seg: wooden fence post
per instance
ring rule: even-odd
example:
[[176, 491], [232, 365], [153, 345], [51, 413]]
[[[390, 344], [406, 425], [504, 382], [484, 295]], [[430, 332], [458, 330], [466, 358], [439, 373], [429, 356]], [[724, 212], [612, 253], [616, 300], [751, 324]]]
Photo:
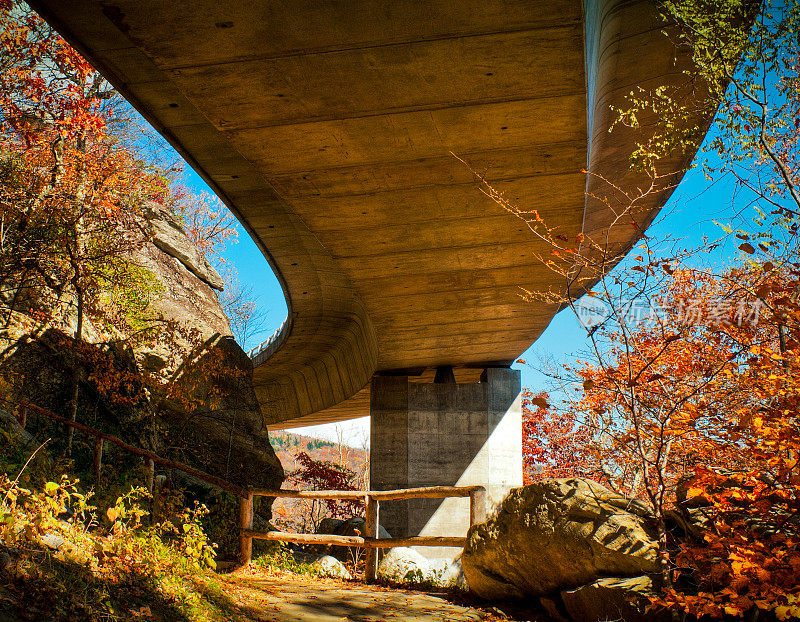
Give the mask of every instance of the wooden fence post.
[[[379, 501], [373, 497], [368, 495], [366, 498], [366, 521], [364, 538], [379, 539]], [[365, 549], [365, 582], [374, 582], [377, 577], [378, 555], [378, 549], [374, 547], [370, 547]]]
[[482, 488], [470, 491], [470, 527], [486, 521], [487, 507], [486, 490]]
[[252, 537], [245, 533], [246, 530], [252, 530], [253, 526], [253, 493], [244, 493], [247, 495], [240, 499], [239, 525], [240, 531], [240, 563], [245, 566], [251, 562], [252, 558]]
[[102, 458], [104, 441], [101, 437], [96, 437], [95, 440], [93, 456], [93, 471], [95, 483], [99, 484], [102, 466]]

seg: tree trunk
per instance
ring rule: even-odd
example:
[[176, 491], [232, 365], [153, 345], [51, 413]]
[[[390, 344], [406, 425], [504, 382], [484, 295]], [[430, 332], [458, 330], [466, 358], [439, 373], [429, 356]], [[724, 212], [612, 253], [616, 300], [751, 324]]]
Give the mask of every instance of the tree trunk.
[[[79, 390], [80, 378], [79, 365], [73, 370], [68, 416], [69, 420], [73, 422], [77, 421], [77, 415], [79, 396]], [[77, 297], [77, 314], [75, 336], [76, 345], [80, 343], [82, 338], [83, 318], [83, 294], [80, 287], [76, 287]], [[71, 456], [75, 427], [67, 426], [66, 452], [67, 456]]]
[[[83, 203], [86, 197], [86, 178], [85, 163], [83, 163], [79, 172], [79, 180], [75, 200], [76, 216], [74, 228], [75, 246], [72, 258], [73, 276], [72, 280], [76, 295], [77, 314], [76, 321], [76, 327], [74, 335], [76, 351], [80, 357], [80, 345], [82, 338], [84, 315], [84, 285], [82, 281], [82, 260], [85, 255], [85, 248], [86, 242], [83, 227], [83, 219], [82, 215]], [[68, 417], [73, 422], [77, 421], [77, 413], [79, 397], [80, 367], [80, 362], [78, 362], [72, 376], [71, 396]], [[74, 433], [73, 426], [68, 426], [67, 435], [67, 456], [71, 455]], [[80, 152], [85, 153], [86, 145], [84, 137], [77, 137], [76, 147]]]

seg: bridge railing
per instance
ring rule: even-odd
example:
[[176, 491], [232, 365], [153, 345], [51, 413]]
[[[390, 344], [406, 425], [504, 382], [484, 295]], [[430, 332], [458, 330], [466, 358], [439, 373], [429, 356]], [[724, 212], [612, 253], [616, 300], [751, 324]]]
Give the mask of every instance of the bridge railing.
[[290, 318], [288, 315], [279, 327], [265, 340], [258, 345], [247, 351], [248, 357], [253, 361], [254, 365], [257, 365], [270, 356], [275, 349], [282, 343], [284, 337], [289, 327]]
[[[404, 546], [422, 546], [465, 547], [467, 537], [433, 536], [422, 536], [399, 538], [379, 538], [379, 510], [381, 501], [403, 500], [416, 498], [470, 497], [470, 526], [486, 520], [486, 489], [482, 486], [436, 486], [382, 491], [352, 491], [332, 490], [310, 491], [286, 490], [251, 490], [240, 502], [240, 562], [247, 565], [252, 560], [252, 539], [258, 539], [306, 544], [360, 547], [366, 549], [365, 581], [375, 581], [377, 574], [377, 549]], [[366, 533], [361, 536], [346, 536], [323, 534], [307, 534], [277, 531], [258, 531], [253, 529], [253, 501], [255, 496], [283, 498], [343, 500], [364, 500], [366, 509]]]

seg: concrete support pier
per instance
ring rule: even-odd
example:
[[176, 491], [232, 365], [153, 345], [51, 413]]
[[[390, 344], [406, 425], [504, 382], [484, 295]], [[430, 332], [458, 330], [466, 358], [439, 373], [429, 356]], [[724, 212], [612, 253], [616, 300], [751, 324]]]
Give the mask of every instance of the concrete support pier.
[[[382, 490], [439, 485], [482, 485], [487, 488], [489, 511], [505, 496], [509, 489], [522, 485], [521, 394], [520, 371], [503, 368], [486, 368], [480, 383], [456, 384], [446, 370], [437, 374], [437, 383], [419, 383], [406, 376], [377, 376], [372, 379], [370, 404], [371, 420], [371, 489]], [[469, 498], [444, 499], [421, 499], [387, 502], [381, 505], [380, 523], [395, 537], [422, 535], [465, 536], [469, 523]], [[453, 559], [459, 550], [418, 546], [420, 553], [433, 560]]]

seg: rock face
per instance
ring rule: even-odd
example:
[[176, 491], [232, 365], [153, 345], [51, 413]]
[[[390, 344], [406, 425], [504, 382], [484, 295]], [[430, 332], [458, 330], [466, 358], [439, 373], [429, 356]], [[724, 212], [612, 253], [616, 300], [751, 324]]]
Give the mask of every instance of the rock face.
[[[96, 344], [97, 355], [109, 356], [116, 372], [137, 372], [139, 376], [160, 379], [148, 389], [147, 398], [138, 397], [127, 402], [114, 401], [93, 382], [92, 358], [80, 358], [73, 346], [74, 315], [64, 313], [65, 321], [39, 334], [27, 334], [22, 320], [0, 337], [3, 368], [18, 381], [15, 396], [65, 416], [73, 376], [81, 378], [78, 419], [173, 460], [182, 461], [237, 484], [276, 489], [283, 480], [283, 470], [271, 446], [252, 382], [252, 362], [232, 338], [231, 328], [215, 292], [223, 286], [221, 278], [189, 240], [179, 222], [162, 207], [150, 203], [143, 208], [147, 221], [142, 229], [151, 233], [131, 260], [146, 271], [154, 284], [147, 315], [160, 319], [173, 336], [171, 343], [136, 344], [132, 349], [127, 342], [115, 341], [115, 333], [102, 332], [85, 320], [83, 338], [85, 344]], [[161, 432], [155, 433], [154, 419]]]
[[494, 515], [485, 523], [473, 526], [468, 533], [468, 542], [461, 559], [468, 586], [479, 596], [490, 599], [515, 599], [547, 595], [560, 590], [582, 586], [606, 576], [636, 576], [657, 570], [657, 545], [654, 534], [647, 524], [649, 510], [645, 504], [619, 495], [594, 482], [577, 479], [551, 479], [513, 490], [500, 505]]
[[183, 227], [176, 218], [160, 205], [153, 203], [149, 203], [144, 206], [151, 232], [153, 244], [165, 253], [181, 262], [185, 268], [206, 284], [217, 290], [222, 290], [224, 285], [222, 278], [206, 259], [189, 240]]

